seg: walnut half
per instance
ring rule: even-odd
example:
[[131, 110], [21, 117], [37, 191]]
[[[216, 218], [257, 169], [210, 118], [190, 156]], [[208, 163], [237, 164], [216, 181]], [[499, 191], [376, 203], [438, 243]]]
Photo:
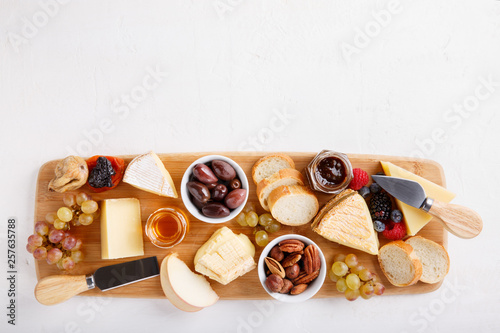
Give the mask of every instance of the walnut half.
[[58, 162], [58, 163], [55, 169], [55, 177], [49, 183], [48, 188], [49, 190], [61, 193], [77, 189], [84, 185], [86, 182], [89, 174], [87, 164], [83, 158], [76, 156], [69, 156]]

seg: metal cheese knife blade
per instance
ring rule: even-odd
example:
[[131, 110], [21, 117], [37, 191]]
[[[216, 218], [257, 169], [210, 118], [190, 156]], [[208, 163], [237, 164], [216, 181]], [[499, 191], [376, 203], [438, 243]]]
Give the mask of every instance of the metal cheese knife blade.
[[377, 175], [372, 176], [374, 181], [390, 194], [399, 200], [409, 205], [417, 208], [429, 213], [438, 219], [448, 231], [457, 236], [463, 238], [472, 238], [476, 236], [481, 232], [483, 223], [479, 214], [467, 207], [441, 202], [427, 196], [423, 187], [417, 182], [405, 179], [387, 176]]
[[66, 275], [57, 275], [45, 277], [38, 282], [35, 288], [35, 297], [41, 304], [50, 305], [61, 303], [78, 294], [87, 290], [93, 289], [97, 286], [102, 292], [156, 276], [160, 273], [158, 262], [156, 256], [132, 261], [98, 268], [93, 274], [76, 276]]

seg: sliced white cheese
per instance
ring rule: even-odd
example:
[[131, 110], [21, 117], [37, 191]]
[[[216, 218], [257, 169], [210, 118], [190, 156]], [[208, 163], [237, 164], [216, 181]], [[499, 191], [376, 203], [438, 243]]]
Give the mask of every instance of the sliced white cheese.
[[143, 244], [143, 239], [140, 206], [139, 200], [134, 198], [125, 198], [123, 199], [111, 199], [103, 200], [101, 207], [102, 211], [100, 220], [101, 230], [101, 255], [102, 259], [112, 259], [144, 255]]
[[194, 262], [196, 271], [224, 285], [245, 274], [255, 268], [256, 264], [253, 258], [255, 252], [255, 248], [246, 235], [241, 234], [237, 236], [228, 227], [223, 227], [215, 232], [207, 242], [200, 247], [196, 254]]
[[142, 190], [162, 196], [177, 198], [178, 196], [175, 186], [169, 173], [160, 159], [152, 150], [151, 152], [138, 156], [131, 161], [128, 166], [123, 177], [123, 182], [127, 183]]

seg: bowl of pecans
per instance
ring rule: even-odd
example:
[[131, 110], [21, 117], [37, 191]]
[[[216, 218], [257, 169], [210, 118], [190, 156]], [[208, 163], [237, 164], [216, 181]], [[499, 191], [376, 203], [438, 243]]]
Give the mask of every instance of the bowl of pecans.
[[327, 270], [325, 258], [320, 248], [313, 241], [306, 237], [294, 234], [289, 234], [278, 237], [270, 242], [263, 250], [258, 263], [258, 271], [259, 279], [264, 289], [274, 298], [282, 302], [295, 303], [304, 301], [314, 296], [321, 288], [325, 280]]

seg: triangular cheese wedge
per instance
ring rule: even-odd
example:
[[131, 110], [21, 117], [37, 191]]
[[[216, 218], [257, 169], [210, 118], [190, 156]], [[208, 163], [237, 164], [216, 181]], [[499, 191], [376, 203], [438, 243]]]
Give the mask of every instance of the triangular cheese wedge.
[[347, 189], [339, 194], [327, 203], [316, 217], [312, 225], [313, 231], [331, 241], [366, 252], [373, 255], [377, 255], [379, 244], [377, 235], [374, 230], [372, 221], [369, 210], [364, 199], [355, 191]]
[[178, 198], [178, 195], [175, 186], [169, 173], [166, 169], [163, 163], [155, 153], [151, 151], [151, 152], [138, 156], [131, 161], [128, 166], [123, 177], [123, 182], [127, 183], [142, 190], [162, 196], [169, 197]]
[[[385, 162], [381, 161], [381, 162], [385, 175], [395, 177], [416, 181], [423, 187], [427, 196], [439, 201], [449, 203], [455, 196], [455, 194], [438, 185], [408, 171], [389, 162]], [[396, 199], [396, 204], [403, 214], [407, 229], [407, 234], [412, 236], [416, 234], [432, 219], [431, 215], [421, 210], [406, 204]]]

